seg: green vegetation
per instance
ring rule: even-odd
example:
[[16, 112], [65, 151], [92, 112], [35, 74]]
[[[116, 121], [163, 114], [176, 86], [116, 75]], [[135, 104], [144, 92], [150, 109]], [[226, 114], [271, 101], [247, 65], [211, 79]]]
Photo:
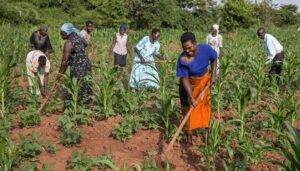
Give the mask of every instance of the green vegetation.
[[0, 0], [0, 20], [16, 24], [29, 23], [31, 24], [46, 23], [53, 25], [57, 25], [66, 21], [70, 21], [78, 25], [82, 25], [87, 20], [94, 20], [100, 28], [104, 27], [108, 28], [115, 27], [122, 23], [128, 24], [132, 29], [142, 29], [155, 27], [172, 28], [188, 30], [193, 30], [197, 29], [208, 30], [212, 23], [218, 22], [228, 30], [234, 30], [238, 28], [247, 28], [253, 24], [264, 23], [269, 25], [274, 24], [278, 26], [289, 25], [294, 25], [299, 23], [299, 14], [297, 14], [297, 6], [293, 5], [285, 5], [275, 9], [275, 4], [270, 1], [265, 0], [256, 4], [245, 0], [226, 0], [223, 4], [219, 4], [214, 0], [199, 0], [195, 1], [189, 0], [161, 0], [157, 1], [141, 0], [68, 0], [64, 1], [58, 0], [45, 0], [41, 1], [37, 0]]
[[[224, 169], [231, 170], [242, 170], [272, 160], [266, 156], [267, 151], [281, 155], [286, 160], [275, 167], [293, 170], [299, 166], [299, 140], [297, 131], [292, 127], [296, 127], [299, 122], [299, 110], [300, 64], [299, 33], [292, 27], [280, 28], [270, 27], [269, 32], [277, 37], [283, 45], [285, 50], [284, 70], [278, 85], [277, 80], [270, 78], [267, 74], [270, 66], [264, 64], [265, 56], [263, 46], [255, 35], [256, 29], [248, 26], [267, 21], [280, 21], [275, 18], [281, 16], [287, 20], [294, 20], [298, 14], [290, 13], [276, 13], [282, 10], [295, 10], [288, 6], [278, 10], [262, 7], [258, 9], [270, 11], [265, 15], [259, 15], [252, 10], [259, 7], [239, 1], [239, 6], [232, 0], [222, 9], [212, 8], [200, 9], [191, 14], [180, 9], [185, 5], [174, 1], [154, 1], [152, 6], [144, 5], [151, 2], [134, 0], [120, 5], [120, 1], [80, 1], [75, 0], [63, 1], [54, 0], [17, 2], [11, 0], [5, 2], [5, 7], [0, 4], [0, 19], [6, 22], [1, 24], [0, 40], [2, 44], [0, 51], [0, 115], [0, 170], [7, 171], [20, 168], [21, 162], [30, 160], [37, 157], [42, 151], [42, 146], [49, 153], [54, 154], [57, 150], [55, 145], [39, 143], [36, 137], [23, 138], [17, 146], [11, 139], [12, 124], [17, 122], [23, 127], [31, 129], [39, 125], [43, 116], [37, 115], [36, 110], [39, 105], [39, 98], [29, 94], [26, 89], [20, 86], [21, 77], [25, 75], [25, 66], [24, 59], [29, 50], [28, 43], [28, 37], [36, 27], [30, 24], [45, 22], [50, 25], [49, 33], [55, 52], [51, 57], [51, 69], [49, 85], [53, 85], [53, 79], [60, 63], [63, 43], [59, 34], [59, 26], [62, 22], [71, 21], [81, 25], [87, 19], [102, 19], [96, 23], [102, 29], [96, 29], [92, 34], [92, 46], [89, 50], [90, 56], [93, 60], [93, 103], [89, 107], [80, 105], [78, 98], [78, 85], [76, 80], [71, 80], [66, 76], [62, 88], [71, 94], [69, 106], [64, 113], [60, 113], [57, 109], [62, 106], [61, 91], [55, 95], [54, 100], [47, 106], [45, 114], [50, 115], [56, 113], [60, 114], [58, 121], [61, 141], [64, 146], [70, 147], [80, 143], [86, 134], [80, 130], [82, 125], [89, 126], [100, 120], [105, 120], [118, 115], [122, 118], [120, 123], [114, 127], [112, 134], [115, 139], [123, 141], [130, 139], [134, 134], [142, 129], [158, 129], [166, 140], [170, 139], [176, 128], [181, 117], [178, 96], [178, 81], [175, 76], [176, 59], [181, 50], [178, 38], [185, 28], [208, 27], [210, 23], [216, 21], [208, 17], [206, 21], [198, 19], [206, 15], [216, 19], [220, 14], [224, 17], [221, 22], [226, 29], [236, 31], [229, 33], [220, 32], [224, 38], [224, 55], [221, 59], [220, 76], [212, 91], [212, 101], [215, 117], [220, 119], [213, 121], [207, 135], [205, 146], [198, 146], [199, 152], [205, 156], [202, 166], [208, 169], [217, 169], [216, 163], [222, 163]], [[161, 90], [155, 91], [129, 91], [127, 85], [133, 57], [129, 56], [127, 67], [121, 71], [113, 67], [112, 60], [107, 54], [107, 49], [116, 30], [102, 27], [116, 26], [121, 23], [127, 23], [132, 28], [149, 28], [155, 26], [163, 27], [160, 43], [168, 62], [161, 62], [156, 64], [160, 77]], [[96, 167], [101, 169], [116, 168], [113, 158], [105, 156], [95, 157], [90, 157], [85, 154], [74, 153], [69, 162], [69, 168], [75, 170], [88, 170]], [[149, 30], [129, 31], [131, 42], [134, 46], [140, 38], [148, 34]], [[140, 166], [136, 165], [136, 169], [147, 170], [159, 170], [161, 166], [149, 159]], [[198, 42], [204, 42], [207, 33], [199, 30], [195, 32]], [[174, 9], [176, 15], [171, 19], [165, 16], [174, 16], [169, 9]], [[160, 11], [155, 15], [148, 14], [154, 9]], [[206, 12], [206, 9], [215, 10], [215, 15]], [[124, 4], [131, 5], [132, 8], [123, 8]], [[27, 166], [35, 169], [34, 163]], [[191, 21], [178, 19], [179, 16]], [[140, 21], [138, 26], [132, 21]], [[157, 22], [153, 23], [153, 18], [157, 18]], [[207, 132], [199, 132], [205, 136]], [[294, 21], [286, 22], [292, 25]], [[200, 24], [196, 22], [203, 22], [207, 24]], [[243, 21], [237, 22], [241, 17]], [[268, 139], [269, 132], [272, 137]], [[19, 8], [19, 13], [14, 12]], [[187, 25], [195, 20], [192, 25]]]

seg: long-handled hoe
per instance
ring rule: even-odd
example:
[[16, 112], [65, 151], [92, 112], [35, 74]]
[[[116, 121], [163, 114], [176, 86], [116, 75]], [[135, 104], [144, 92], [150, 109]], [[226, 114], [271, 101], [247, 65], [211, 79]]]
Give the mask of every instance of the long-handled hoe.
[[[180, 125], [177, 129], [171, 141], [168, 145], [163, 151], [160, 157], [161, 161], [166, 163], [166, 162], [170, 161], [168, 159], [168, 155], [171, 149], [172, 149], [175, 142], [178, 137], [184, 126], [188, 120], [194, 108], [195, 107], [191, 106], [188, 112], [183, 119]], [[196, 100], [197, 105], [203, 98], [205, 94], [205, 92], [209, 90], [212, 85], [210, 82], [203, 90], [199, 95]]]
[[46, 99], [45, 100], [41, 105], [38, 111], [39, 114], [43, 111], [49, 101], [51, 101], [51, 100], [53, 96], [57, 91], [59, 87], [60, 83], [59, 85], [59, 82], [55, 82], [51, 89], [51, 93], [50, 91], [51, 94], [47, 95]]

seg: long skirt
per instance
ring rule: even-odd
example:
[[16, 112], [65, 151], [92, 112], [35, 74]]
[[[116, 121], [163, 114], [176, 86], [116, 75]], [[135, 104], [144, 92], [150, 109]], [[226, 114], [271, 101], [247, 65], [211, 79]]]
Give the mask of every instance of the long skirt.
[[129, 84], [131, 88], [136, 89], [157, 89], [160, 87], [159, 84], [159, 76], [156, 67], [154, 63], [148, 63], [144, 64], [140, 63], [135, 63], [132, 68]]
[[[210, 89], [205, 92], [202, 100], [200, 100], [196, 107], [193, 110], [185, 126], [185, 130], [192, 130], [200, 128], [208, 128], [209, 126], [210, 119], [211, 115], [211, 110], [210, 93]], [[208, 72], [201, 77], [190, 77], [189, 80], [193, 88], [193, 97], [196, 99], [204, 89], [210, 82], [210, 76]], [[189, 98], [187, 93], [182, 83], [180, 83], [179, 88], [179, 92], [181, 104], [182, 107], [185, 115], [187, 111], [188, 111], [190, 107]]]

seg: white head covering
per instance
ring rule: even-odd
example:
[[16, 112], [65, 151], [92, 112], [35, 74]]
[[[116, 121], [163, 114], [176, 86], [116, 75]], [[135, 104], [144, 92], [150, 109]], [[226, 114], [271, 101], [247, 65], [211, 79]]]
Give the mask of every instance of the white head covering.
[[215, 30], [217, 30], [217, 35], [219, 32], [219, 25], [217, 24], [215, 24], [211, 27]]

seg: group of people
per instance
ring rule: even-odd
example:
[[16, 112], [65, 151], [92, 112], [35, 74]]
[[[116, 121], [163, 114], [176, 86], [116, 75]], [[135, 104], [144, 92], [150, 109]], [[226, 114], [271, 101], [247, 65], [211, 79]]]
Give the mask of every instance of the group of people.
[[[214, 24], [211, 29], [210, 33], [207, 37], [205, 44], [198, 44], [195, 35], [191, 32], [186, 32], [182, 34], [180, 39], [182, 47], [182, 51], [177, 59], [176, 75], [179, 79], [179, 93], [182, 110], [182, 116], [186, 115], [191, 106], [194, 108], [185, 127], [188, 142], [192, 143], [192, 136], [193, 130], [201, 128], [208, 128], [211, 115], [210, 92], [210, 88], [215, 82], [219, 71], [219, 58], [222, 54], [223, 41], [222, 37], [219, 33], [219, 25]], [[95, 25], [91, 21], [87, 21], [84, 28], [81, 32], [74, 27], [72, 23], [66, 23], [61, 26], [61, 36], [65, 41], [61, 63], [56, 81], [59, 81], [61, 77], [70, 66], [70, 78], [76, 78], [81, 84], [79, 95], [82, 99], [89, 97], [92, 93], [92, 88], [89, 82], [84, 78], [89, 77], [91, 78], [92, 64], [86, 52], [86, 48], [90, 45], [90, 37]], [[155, 64], [156, 58], [161, 58], [159, 40], [161, 33], [159, 29], [152, 29], [150, 35], [142, 38], [134, 48], [135, 55], [129, 82], [131, 89], [159, 89], [159, 76]], [[47, 25], [41, 25], [38, 31], [35, 31], [30, 38], [31, 50], [27, 56], [26, 62], [28, 78], [31, 92], [46, 96], [46, 89], [50, 67], [50, 55], [53, 51], [50, 39], [47, 33], [48, 29]], [[283, 47], [276, 38], [267, 33], [265, 29], [261, 27], [257, 31], [257, 36], [264, 41], [268, 54], [268, 59], [267, 63], [272, 63], [270, 73], [280, 75], [282, 70], [282, 63], [284, 58]], [[109, 49], [110, 54], [114, 57], [114, 64], [118, 67], [125, 67], [128, 53], [131, 54], [131, 48], [125, 25], [121, 25], [118, 32], [114, 35], [112, 43]], [[201, 101], [197, 102], [197, 98], [200, 93], [204, 95]], [[33, 90], [34, 82], [37, 82], [38, 89]], [[207, 91], [203, 92], [205, 87], [209, 87]]]

